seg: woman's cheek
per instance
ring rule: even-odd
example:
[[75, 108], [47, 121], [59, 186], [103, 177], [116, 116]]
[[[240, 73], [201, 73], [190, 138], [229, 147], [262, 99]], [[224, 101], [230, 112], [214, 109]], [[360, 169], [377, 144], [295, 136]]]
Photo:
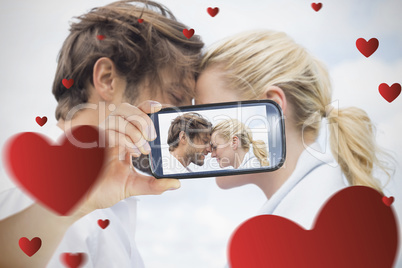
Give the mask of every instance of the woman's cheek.
[[228, 189], [232, 188], [231, 183], [231, 181], [226, 177], [217, 177], [216, 179], [216, 183], [219, 188], [224, 189]]
[[240, 175], [237, 175], [233, 176], [229, 176], [217, 177], [216, 179], [216, 183], [219, 188], [224, 189], [230, 189], [232, 188], [241, 186], [249, 183], [247, 179], [244, 176]]

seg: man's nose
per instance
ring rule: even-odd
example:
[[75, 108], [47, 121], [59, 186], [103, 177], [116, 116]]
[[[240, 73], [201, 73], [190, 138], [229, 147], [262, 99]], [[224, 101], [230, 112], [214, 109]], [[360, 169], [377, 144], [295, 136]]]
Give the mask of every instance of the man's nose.
[[211, 152], [212, 150], [211, 151], [211, 147], [212, 146], [208, 145], [205, 150], [205, 154], [207, 154]]

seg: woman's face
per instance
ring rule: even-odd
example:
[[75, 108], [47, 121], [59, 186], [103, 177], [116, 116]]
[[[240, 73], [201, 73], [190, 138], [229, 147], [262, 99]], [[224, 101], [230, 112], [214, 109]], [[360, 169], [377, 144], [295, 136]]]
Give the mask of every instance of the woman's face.
[[[203, 104], [225, 102], [236, 101], [240, 101], [242, 100], [233, 89], [229, 89], [225, 84], [224, 75], [223, 77], [224, 72], [220, 68], [212, 66], [204, 70], [199, 77], [196, 84], [196, 93], [195, 104]], [[223, 189], [227, 189], [244, 185], [252, 182], [256, 174], [247, 174], [245, 175], [225, 176], [216, 178], [216, 182], [219, 187]], [[226, 155], [226, 152], [222, 152], [217, 148], [218, 152], [215, 157], [213, 151], [211, 157], [221, 158], [222, 164], [218, 161], [220, 166], [224, 165], [222, 155]], [[212, 133], [211, 140], [215, 138]], [[219, 141], [219, 134], [216, 140]], [[230, 147], [230, 143], [227, 147]]]
[[230, 140], [227, 139], [220, 135], [219, 131], [217, 131], [212, 133], [211, 138], [211, 157], [216, 158], [217, 162], [218, 162], [220, 167], [222, 168], [226, 167], [233, 166], [235, 157], [235, 152], [232, 148]]

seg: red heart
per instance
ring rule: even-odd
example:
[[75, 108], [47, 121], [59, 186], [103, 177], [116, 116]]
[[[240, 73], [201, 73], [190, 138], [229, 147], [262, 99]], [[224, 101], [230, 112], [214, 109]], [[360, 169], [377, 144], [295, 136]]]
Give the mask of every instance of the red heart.
[[45, 123], [46, 125], [47, 119], [47, 117], [45, 116], [41, 118], [42, 117], [37, 116], [36, 119], [37, 124], [41, 126], [42, 127]]
[[140, 23], [143, 23], [144, 20], [142, 19], [138, 19], [139, 24]]
[[189, 39], [193, 36], [195, 32], [194, 29], [186, 30], [188, 29], [183, 29], [183, 34]]
[[105, 36], [103, 35], [97, 35], [97, 39], [100, 40], [104, 40], [105, 38]]
[[312, 3], [311, 6], [317, 13], [322, 7], [322, 3]]
[[213, 8], [209, 7], [208, 6], [207, 11], [211, 17], [215, 17], [218, 13], [219, 12], [219, 8], [217, 7]]
[[382, 200], [384, 204], [388, 206], [388, 207], [391, 206], [394, 201], [394, 197], [393, 196], [389, 197], [383, 196]]
[[64, 79], [63, 78], [62, 83], [68, 90], [74, 83], [74, 80], [72, 79], [66, 80], [68, 79]]
[[394, 211], [382, 203], [382, 195], [372, 188], [361, 186], [353, 186], [340, 191], [333, 196], [324, 206], [317, 217], [314, 228], [307, 231], [295, 223], [282, 217], [273, 215], [263, 215], [252, 218], [241, 225], [232, 236], [229, 246], [229, 261], [232, 268], [257, 267], [278, 267], [285, 268], [289, 267], [314, 268], [324, 267], [328, 268], [351, 267], [393, 267], [398, 247], [398, 230]]
[[84, 253], [74, 253], [76, 254], [70, 253], [62, 253], [60, 256], [61, 259], [64, 264], [68, 266], [66, 267], [73, 268], [78, 268], [79, 266], [84, 264], [86, 260], [86, 254]]
[[25, 237], [21, 237], [19, 240], [19, 246], [24, 253], [30, 257], [34, 255], [40, 248], [42, 243], [40, 238], [38, 237], [34, 237], [31, 241]]
[[356, 46], [359, 51], [366, 57], [368, 57], [372, 55], [377, 49], [379, 45], [379, 43], [378, 39], [374, 38], [372, 38], [368, 41], [367, 42], [364, 38], [360, 38], [356, 40]]
[[[27, 132], [16, 135], [5, 145], [5, 162], [10, 174], [20, 186], [26, 190], [32, 197], [50, 209], [60, 214], [65, 215], [75, 206], [95, 182], [102, 167], [104, 158], [104, 148], [95, 147], [93, 148], [81, 148], [78, 146], [90, 146], [92, 141], [96, 143], [99, 138], [99, 134], [98, 130], [90, 126], [81, 126], [73, 130], [69, 139], [65, 138], [60, 146], [51, 145], [39, 134]], [[71, 144], [69, 140], [73, 140]]]
[[99, 219], [98, 221], [98, 225], [103, 229], [104, 229], [109, 225], [110, 221], [108, 219], [104, 220]]
[[400, 95], [401, 91], [401, 85], [397, 83], [394, 83], [390, 88], [387, 83], [383, 83], [379, 85], [379, 92], [383, 98], [389, 102], [390, 103], [393, 101]]

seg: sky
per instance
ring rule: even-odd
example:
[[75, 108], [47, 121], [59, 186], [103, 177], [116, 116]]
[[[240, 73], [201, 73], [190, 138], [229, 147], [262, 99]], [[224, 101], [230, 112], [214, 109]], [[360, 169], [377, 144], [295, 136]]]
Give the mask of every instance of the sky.
[[[378, 144], [392, 153], [397, 161], [395, 174], [385, 189], [386, 195], [395, 197], [394, 208], [401, 222], [402, 216], [402, 172], [401, 168], [402, 142], [398, 134], [402, 132], [402, 95], [390, 104], [382, 98], [377, 90], [380, 83], [402, 83], [402, 33], [401, 0], [353, 0], [321, 1], [324, 7], [316, 13], [311, 7], [311, 1], [299, 0], [268, 1], [264, 0], [239, 1], [206, 0], [161, 0], [160, 2], [170, 8], [178, 19], [194, 29], [196, 34], [201, 35], [207, 47], [220, 39], [240, 32], [255, 29], [271, 29], [285, 32], [328, 66], [334, 91], [332, 99], [338, 101], [340, 107], [356, 106], [365, 110], [376, 125]], [[226, 245], [231, 233], [241, 222], [255, 215], [266, 200], [262, 192], [252, 185], [230, 190], [220, 190], [212, 178], [183, 180], [181, 189], [158, 196], [140, 197], [136, 240], [146, 266], [152, 268], [195, 267], [223, 267], [226, 262]], [[2, 127], [0, 133], [0, 144], [2, 148], [7, 138], [20, 131], [41, 131], [35, 120], [36, 116], [47, 116], [49, 120], [45, 127], [56, 123], [54, 113], [56, 102], [51, 92], [58, 52], [68, 32], [68, 23], [73, 16], [79, 15], [94, 7], [112, 2], [101, 0], [71, 0], [67, 1], [53, 0], [20, 1], [2, 0], [0, 4], [0, 37], [1, 56], [0, 66]], [[356, 40], [361, 37], [367, 40], [374, 37], [379, 40], [379, 49], [367, 59], [356, 48]], [[207, 7], [219, 7], [219, 13], [214, 17], [208, 16]], [[402, 267], [402, 260], [400, 256], [397, 267]], [[6, 182], [0, 180], [0, 186]]]

